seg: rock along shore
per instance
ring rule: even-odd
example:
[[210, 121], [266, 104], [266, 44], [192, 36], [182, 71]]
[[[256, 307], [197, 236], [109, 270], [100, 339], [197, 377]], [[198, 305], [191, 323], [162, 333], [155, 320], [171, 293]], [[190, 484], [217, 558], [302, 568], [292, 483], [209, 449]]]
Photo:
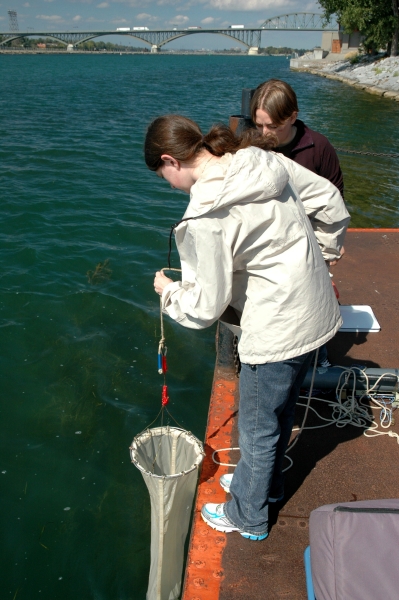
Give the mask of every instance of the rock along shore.
[[365, 56], [360, 58], [359, 61], [353, 64], [348, 58], [332, 62], [325, 59], [315, 60], [303, 58], [291, 60], [290, 67], [294, 70], [304, 71], [330, 79], [337, 80], [348, 84], [354, 87], [378, 96], [395, 100], [399, 103], [399, 57], [392, 57], [384, 58], [380, 55], [376, 57]]

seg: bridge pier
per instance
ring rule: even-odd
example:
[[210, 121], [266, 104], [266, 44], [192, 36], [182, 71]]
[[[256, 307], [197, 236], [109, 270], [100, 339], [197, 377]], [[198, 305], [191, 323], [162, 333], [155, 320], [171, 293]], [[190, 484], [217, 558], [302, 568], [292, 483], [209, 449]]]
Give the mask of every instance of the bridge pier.
[[259, 48], [257, 47], [250, 47], [248, 51], [248, 55], [258, 55], [259, 53]]
[[151, 53], [159, 53], [160, 51], [160, 47], [155, 44], [154, 43], [151, 47]]

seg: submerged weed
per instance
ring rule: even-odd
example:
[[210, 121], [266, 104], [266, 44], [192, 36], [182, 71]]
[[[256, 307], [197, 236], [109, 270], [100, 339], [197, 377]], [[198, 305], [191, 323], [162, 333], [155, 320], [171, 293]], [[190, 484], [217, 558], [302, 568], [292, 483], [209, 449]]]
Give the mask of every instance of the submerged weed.
[[93, 285], [95, 285], [110, 279], [112, 272], [112, 270], [108, 268], [109, 260], [110, 259], [106, 259], [103, 263], [99, 262], [95, 267], [94, 271], [91, 270], [87, 271], [88, 282]]

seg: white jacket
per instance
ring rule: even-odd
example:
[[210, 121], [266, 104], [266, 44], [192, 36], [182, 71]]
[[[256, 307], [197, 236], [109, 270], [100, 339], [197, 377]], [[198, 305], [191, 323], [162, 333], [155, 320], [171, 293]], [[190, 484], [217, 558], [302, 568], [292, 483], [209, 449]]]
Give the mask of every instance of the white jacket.
[[[190, 203], [183, 218], [191, 218], [176, 227], [176, 241], [182, 266], [182, 280], [167, 284], [162, 295], [163, 310], [172, 318], [184, 326], [196, 329], [208, 327], [220, 317], [229, 304], [241, 315], [240, 360], [251, 365], [288, 359], [317, 348], [333, 337], [342, 323], [339, 310], [321, 248], [325, 258], [338, 258], [349, 217], [339, 192], [331, 183], [281, 155], [252, 147], [222, 157], [216, 164], [210, 164], [191, 189]], [[314, 233], [306, 212], [313, 221]]]

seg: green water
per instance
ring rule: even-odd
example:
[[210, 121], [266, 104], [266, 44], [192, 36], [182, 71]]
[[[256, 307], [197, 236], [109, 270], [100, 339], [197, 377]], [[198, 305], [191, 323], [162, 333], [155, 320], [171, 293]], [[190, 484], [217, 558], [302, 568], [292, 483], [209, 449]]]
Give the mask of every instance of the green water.
[[[333, 81], [290, 71], [286, 58], [231, 56], [34, 56], [1, 56], [0, 187], [3, 196], [0, 215], [0, 336], [1, 384], [0, 428], [1, 542], [1, 599], [145, 600], [149, 563], [150, 515], [148, 495], [139, 472], [131, 465], [128, 448], [134, 436], [153, 420], [159, 411], [162, 382], [157, 374], [156, 355], [160, 331], [158, 299], [152, 289], [153, 272], [166, 265], [169, 227], [181, 217], [188, 199], [145, 170], [141, 154], [145, 127], [154, 116], [168, 112], [183, 113], [199, 121], [203, 128], [240, 112], [241, 91], [273, 76], [289, 80], [298, 93], [302, 118], [315, 129], [325, 133], [336, 146], [371, 152], [398, 152], [399, 106]], [[169, 361], [170, 410], [176, 420], [203, 440], [214, 362], [214, 328], [197, 333], [165, 322]], [[352, 226], [399, 227], [397, 159], [340, 156], [345, 177], [346, 199], [353, 216]]]

